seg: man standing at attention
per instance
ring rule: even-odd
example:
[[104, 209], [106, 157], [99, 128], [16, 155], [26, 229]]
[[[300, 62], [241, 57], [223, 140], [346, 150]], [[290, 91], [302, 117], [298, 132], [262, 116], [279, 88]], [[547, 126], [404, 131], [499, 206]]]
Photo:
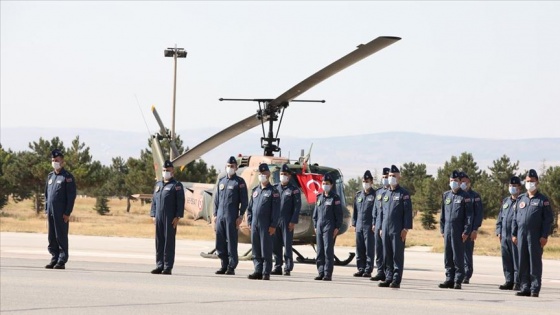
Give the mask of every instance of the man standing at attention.
[[48, 269], [64, 269], [69, 257], [68, 250], [68, 237], [70, 216], [72, 212], [76, 196], [76, 184], [73, 175], [64, 169], [64, 155], [60, 150], [54, 149], [51, 153], [51, 162], [54, 170], [48, 174], [45, 191], [45, 209], [48, 221], [48, 250], [52, 257], [50, 263], [44, 267]]
[[322, 182], [322, 186], [323, 192], [318, 195], [313, 214], [313, 222], [316, 235], [317, 253], [316, 260], [318, 276], [314, 278], [316, 280], [331, 281], [334, 264], [334, 242], [336, 237], [343, 222], [343, 217], [342, 204], [340, 198], [334, 188], [332, 175], [324, 174]]
[[470, 197], [460, 188], [458, 171], [454, 170], [450, 176], [449, 185], [451, 190], [445, 192], [442, 197], [442, 201], [440, 223], [440, 231], [444, 241], [444, 260], [446, 279], [444, 282], [439, 284], [439, 288], [448, 288], [461, 289], [465, 271], [464, 264], [464, 243], [467, 239], [471, 231], [473, 207]]
[[526, 193], [519, 196], [517, 212], [513, 220], [512, 231], [512, 242], [518, 246], [519, 265], [520, 291], [515, 294], [518, 296], [527, 296], [538, 297], [540, 292], [542, 279], [542, 259], [543, 249], [547, 242], [550, 233], [553, 220], [553, 215], [548, 197], [542, 194], [538, 189], [539, 182], [537, 172], [531, 168], [526, 178], [525, 183]]
[[[381, 187], [376, 190], [375, 196], [376, 200], [373, 210], [373, 215], [372, 230], [375, 236], [375, 259], [377, 274], [369, 279], [372, 281], [385, 281], [385, 266], [383, 252], [384, 251], [383, 247], [382, 238], [379, 232], [381, 228], [382, 204], [384, 196], [389, 187], [388, 180], [388, 175], [391, 168], [385, 167], [382, 169]], [[378, 218], [381, 218], [378, 224], [377, 222]]]
[[238, 262], [238, 230], [248, 205], [248, 193], [245, 181], [236, 174], [237, 168], [237, 161], [232, 155], [228, 160], [226, 166], [227, 175], [219, 179], [214, 199], [214, 224], [216, 232], [216, 252], [221, 261], [221, 268], [214, 273], [218, 274], [223, 274], [234, 275]]
[[383, 242], [385, 265], [385, 281], [378, 284], [379, 287], [383, 287], [400, 288], [404, 267], [404, 259], [405, 243], [408, 231], [413, 227], [412, 205], [409, 192], [398, 184], [401, 175], [399, 169], [393, 164], [388, 176], [389, 182], [389, 187], [383, 198], [382, 207], [382, 213], [380, 235], [382, 236]]
[[[301, 208], [301, 194], [299, 188], [294, 185], [290, 182], [291, 178], [291, 172], [287, 164], [283, 164], [280, 173], [280, 182], [274, 186], [280, 194], [280, 216], [277, 228], [274, 237], [273, 254], [274, 252], [275, 267], [271, 274], [278, 275], [282, 275], [282, 265], [284, 260], [284, 275], [289, 277], [294, 265], [292, 247], [294, 231], [295, 226], [298, 222]], [[284, 248], [284, 257], [281, 256]]]
[[468, 285], [473, 274], [473, 257], [475, 241], [477, 237], [478, 230], [482, 223], [484, 216], [483, 206], [480, 194], [472, 189], [469, 176], [463, 172], [459, 172], [460, 188], [469, 195], [473, 205], [473, 217], [471, 233], [465, 242], [465, 276], [462, 283]]
[[518, 291], [520, 287], [519, 283], [518, 268], [518, 255], [517, 246], [512, 241], [512, 229], [513, 219], [516, 214], [518, 203], [518, 199], [521, 192], [521, 182], [519, 177], [515, 176], [510, 178], [509, 190], [510, 196], [504, 198], [500, 211], [497, 217], [496, 228], [496, 234], [500, 241], [501, 245], [502, 262], [505, 279], [505, 283], [499, 286], [499, 290], [514, 290]]
[[247, 211], [247, 218], [251, 231], [251, 239], [254, 268], [254, 272], [247, 277], [253, 280], [257, 279], [270, 280], [270, 275], [272, 268], [272, 238], [278, 225], [278, 221], [280, 210], [280, 196], [275, 186], [271, 185], [269, 180], [270, 176], [269, 166], [265, 163], [259, 164], [259, 185], [253, 188]]
[[183, 217], [185, 204], [185, 194], [182, 183], [174, 180], [174, 168], [171, 161], [166, 160], [163, 166], [162, 175], [163, 179], [157, 182], [155, 188], [153, 195], [151, 210], [150, 214], [155, 224], [156, 229], [156, 268], [150, 272], [153, 274], [162, 274], [171, 275], [174, 264], [176, 232], [179, 219]]
[[352, 222], [352, 226], [355, 227], [356, 237], [356, 262], [358, 270], [353, 276], [356, 277], [365, 277], [370, 278], [374, 265], [374, 233], [372, 229], [373, 223], [373, 209], [375, 201], [375, 191], [372, 187], [373, 178], [370, 171], [366, 170], [362, 179], [362, 190], [358, 191], [354, 199]]

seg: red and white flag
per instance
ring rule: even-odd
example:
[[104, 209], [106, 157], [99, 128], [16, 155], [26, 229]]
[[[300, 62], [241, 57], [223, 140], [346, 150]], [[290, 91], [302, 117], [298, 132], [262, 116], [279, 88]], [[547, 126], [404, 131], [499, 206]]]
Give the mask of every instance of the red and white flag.
[[300, 184], [302, 190], [305, 195], [308, 202], [311, 203], [316, 203], [316, 195], [323, 192], [321, 183], [322, 181], [323, 175], [319, 174], [309, 173], [305, 173], [303, 174], [296, 174], [297, 179]]

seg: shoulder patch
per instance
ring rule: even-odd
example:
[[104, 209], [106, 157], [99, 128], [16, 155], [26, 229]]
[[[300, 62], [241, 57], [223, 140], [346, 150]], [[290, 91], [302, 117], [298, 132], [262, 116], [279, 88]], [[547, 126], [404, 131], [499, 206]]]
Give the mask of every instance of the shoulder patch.
[[551, 203], [547, 200], [546, 199], [543, 203], [544, 206], [549, 206], [550, 204]]
[[239, 183], [239, 188], [244, 188], [246, 186], [245, 183]]
[[66, 182], [71, 182], [74, 180], [70, 177], [68, 177], [67, 179], [66, 177]]
[[273, 193], [273, 197], [279, 197], [280, 196], [279, 193]]
[[292, 193], [295, 194], [299, 194], [300, 190], [299, 192], [299, 189], [296, 189], [292, 190]]
[[404, 200], [410, 199], [410, 195], [404, 195], [403, 197], [403, 201]]
[[341, 204], [341, 201], [340, 200], [336, 200], [335, 203], [335, 205], [337, 205]]
[[482, 198], [479, 197], [475, 198], [475, 201], [480, 201], [481, 199]]
[[182, 190], [182, 187], [181, 186], [177, 186], [175, 187], [176, 191], [178, 191]]
[[471, 202], [471, 200], [472, 199], [468, 198], [463, 199], [466, 201], [464, 202]]

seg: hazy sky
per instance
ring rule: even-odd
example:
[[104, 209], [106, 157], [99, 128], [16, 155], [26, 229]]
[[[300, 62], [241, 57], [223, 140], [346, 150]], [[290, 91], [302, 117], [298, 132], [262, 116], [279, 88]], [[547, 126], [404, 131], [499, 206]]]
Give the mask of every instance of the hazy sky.
[[146, 132], [142, 111], [152, 132], [157, 128], [149, 109], [155, 103], [165, 123], [170, 127], [173, 73], [173, 58], [164, 58], [163, 50], [176, 44], [188, 50], [188, 58], [179, 60], [177, 91], [177, 129], [227, 127], [255, 112], [256, 103], [219, 102], [217, 98], [274, 98], [330, 63], [378, 36], [400, 36], [402, 40], [336, 75], [302, 95], [299, 99], [326, 99], [326, 104], [294, 103], [287, 109], [280, 135], [324, 137], [394, 131], [406, 131], [431, 134], [501, 139], [559, 137], [560, 97], [560, 2], [485, 1], [439, 2], [338, 2], [334, 1], [248, 2], [149, 2], [69, 1], [59, 2], [1, 1], [1, 127], [85, 127]]

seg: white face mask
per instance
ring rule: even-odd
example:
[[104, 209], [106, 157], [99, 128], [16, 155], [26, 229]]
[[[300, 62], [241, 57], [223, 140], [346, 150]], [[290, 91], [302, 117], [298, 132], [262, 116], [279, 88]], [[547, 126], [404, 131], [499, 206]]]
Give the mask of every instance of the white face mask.
[[459, 188], [459, 183], [455, 181], [451, 181], [449, 185], [451, 189], [455, 191], [456, 190]]
[[460, 184], [460, 188], [463, 190], [467, 190], [467, 184], [463, 182]]
[[266, 175], [260, 174], [259, 173], [258, 178], [261, 183], [266, 183], [268, 180]]
[[172, 177], [171, 172], [167, 171], [163, 171], [162, 174], [164, 180], [168, 180]]
[[387, 186], [389, 185], [389, 181], [388, 178], [382, 178], [381, 183], [383, 186]]
[[331, 185], [322, 185], [323, 192], [324, 191], [328, 193], [331, 189]]
[[235, 173], [235, 169], [231, 167], [227, 167], [226, 170], [228, 176], [233, 176]]
[[289, 181], [289, 177], [286, 175], [280, 175], [280, 180], [282, 184], [287, 184]]
[[53, 169], [58, 170], [62, 167], [61, 166], [59, 162], [57, 162], [53, 161], [52, 164]]
[[512, 196], [513, 195], [517, 194], [517, 189], [516, 187], [510, 186], [509, 188], [509, 192]]
[[537, 187], [536, 188], [536, 183], [534, 182], [527, 182], [525, 184], [525, 188], [529, 191], [531, 192], [535, 191]]
[[367, 182], [362, 182], [362, 186], [364, 190], [367, 190], [371, 188], [371, 183]]
[[389, 177], [388, 179], [388, 183], [389, 185], [394, 187], [395, 186], [397, 185], [397, 181], [398, 182], [396, 177]]

